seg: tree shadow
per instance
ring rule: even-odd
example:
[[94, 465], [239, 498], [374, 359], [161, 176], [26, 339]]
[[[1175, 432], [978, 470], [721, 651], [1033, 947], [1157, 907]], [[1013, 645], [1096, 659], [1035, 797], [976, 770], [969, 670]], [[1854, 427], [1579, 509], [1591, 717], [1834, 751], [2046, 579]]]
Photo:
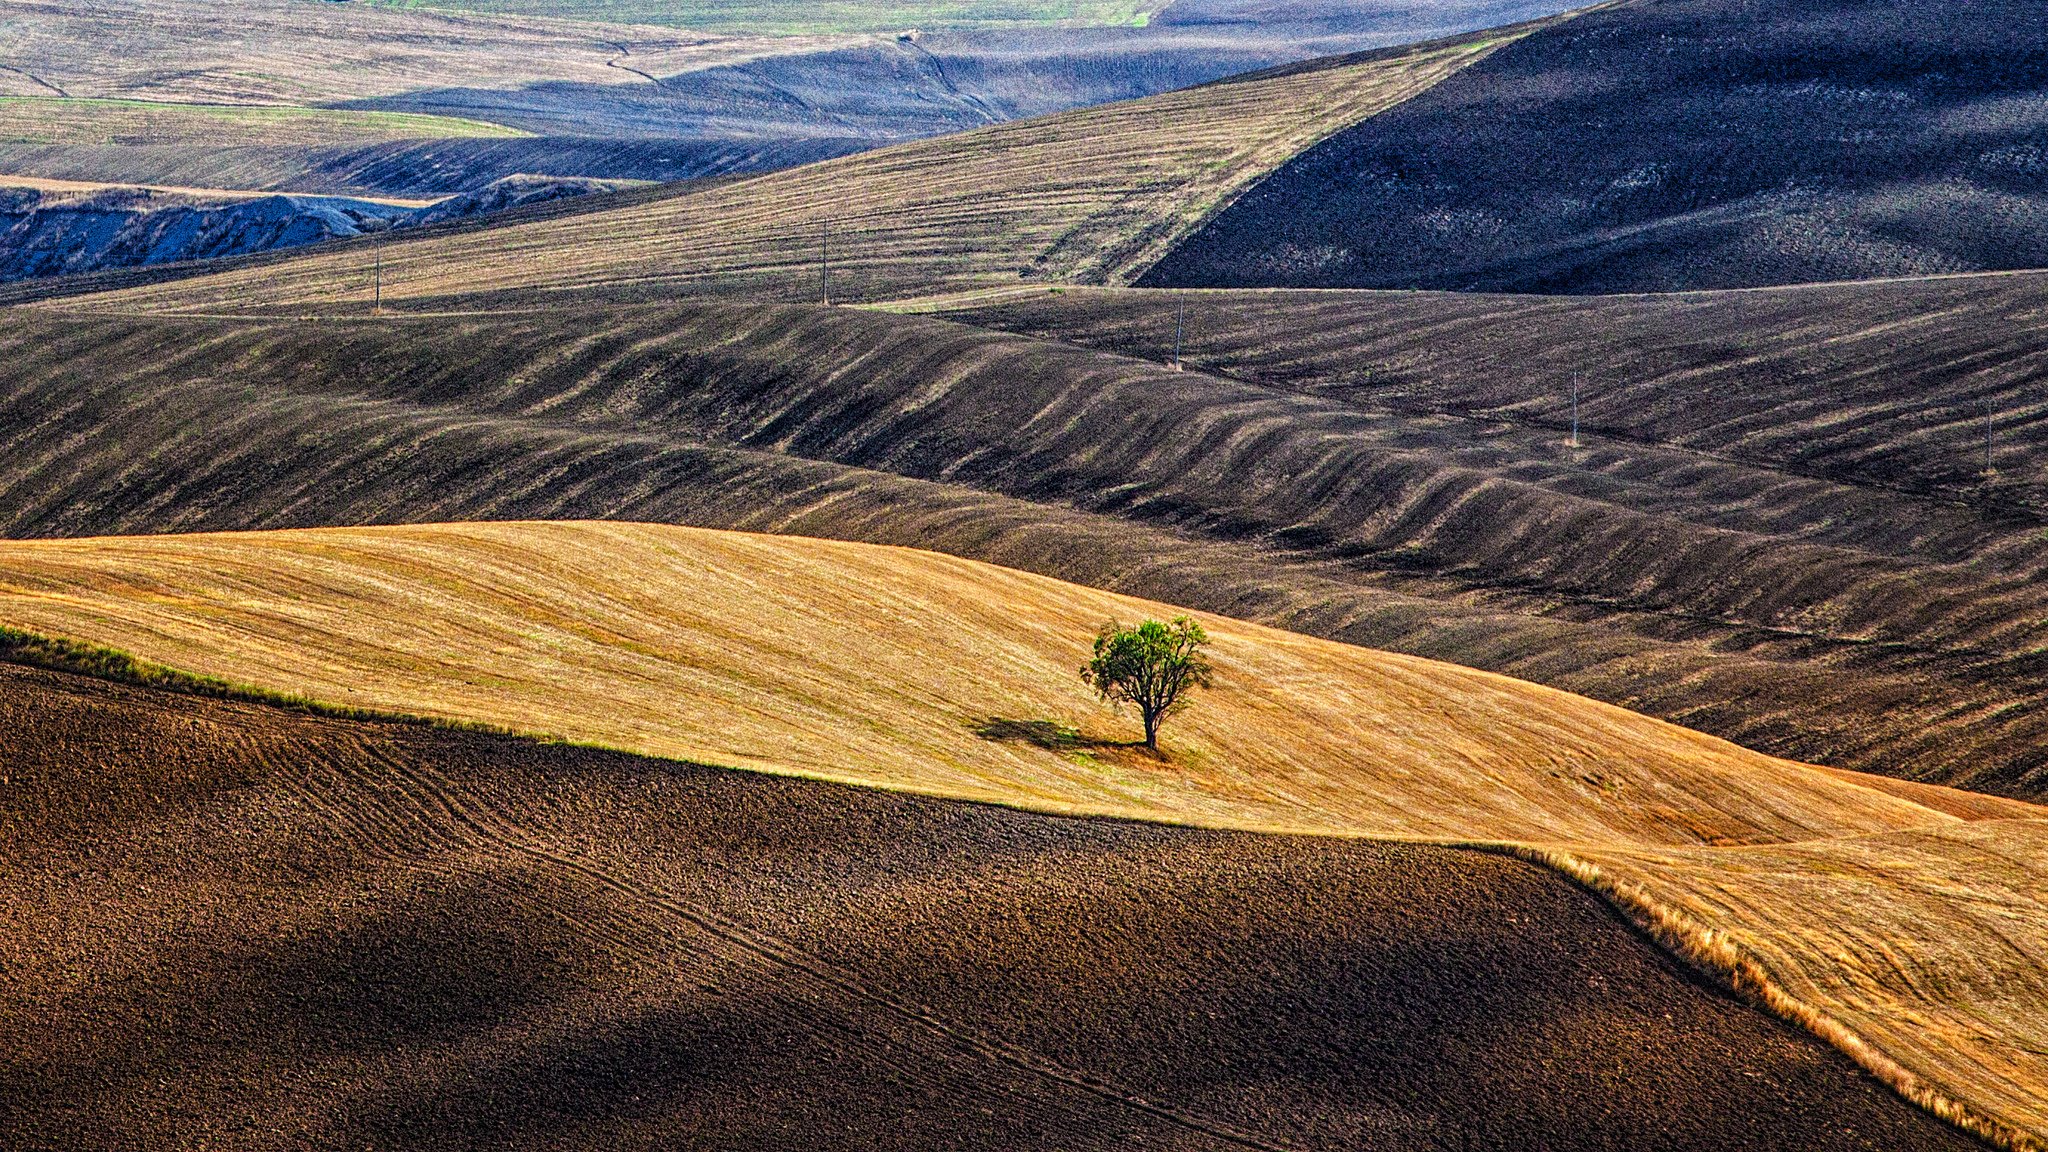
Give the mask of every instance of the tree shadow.
[[1050, 720], [1027, 720], [1003, 717], [991, 717], [972, 725], [973, 732], [982, 739], [994, 742], [1024, 743], [1053, 752], [1086, 754], [1098, 751], [1147, 751], [1142, 740], [1122, 741], [1101, 739], [1085, 735], [1075, 728]]

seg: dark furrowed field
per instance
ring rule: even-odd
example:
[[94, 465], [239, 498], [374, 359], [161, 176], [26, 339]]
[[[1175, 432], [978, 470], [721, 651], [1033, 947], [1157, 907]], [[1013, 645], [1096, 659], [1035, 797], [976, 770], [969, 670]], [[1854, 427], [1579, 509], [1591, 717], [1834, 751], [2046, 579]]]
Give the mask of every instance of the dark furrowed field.
[[[2048, 320], [2039, 309], [2048, 278], [2027, 273], [1802, 286], [1749, 292], [1573, 298], [1437, 293], [1313, 292], [1065, 292], [957, 309], [948, 318], [1156, 361], [1170, 360], [1177, 309], [1186, 309], [1185, 359], [1200, 369], [1404, 414], [1476, 417], [1562, 442], [1570, 430], [1572, 384], [1580, 384], [1582, 428], [1594, 453], [1664, 449], [1801, 478], [1923, 498], [1992, 530], [2048, 518], [2048, 407], [2039, 387], [2048, 375]], [[1993, 475], [1985, 475], [1986, 414], [1991, 417]], [[1858, 538], [1885, 530], [1868, 523]]]
[[2048, 265], [2048, 188], [2038, 125], [2048, 102], [2048, 45], [2036, 6], [2021, 0], [1984, 0], [1966, 5], [1852, 0], [1624, 0], [1543, 30], [1388, 115], [1361, 124], [1294, 159], [1151, 270], [1141, 282], [1154, 286], [1415, 288], [1572, 293], [1697, 290]]
[[[1781, 755], [2025, 796], [2040, 795], [2042, 594], [2031, 579], [2048, 544], [2030, 522], [1985, 521], [1952, 502], [1647, 444], [1596, 445], [1575, 463], [1549, 430], [1494, 417], [1416, 414], [1203, 374], [937, 322], [824, 309], [691, 305], [375, 321], [22, 320], [2, 412], [13, 434], [0, 473], [0, 509], [8, 535], [35, 536], [499, 518], [613, 517], [784, 531], [929, 547], [1340, 639], [1498, 670], [1626, 705]], [[123, 371], [85, 376], [73, 367], [87, 357]]]
[[1969, 1140], [1897, 1100], [1830, 1050], [1689, 978], [1594, 899], [1533, 865], [1446, 849], [1069, 820], [414, 726], [342, 722], [0, 666], [0, 719], [10, 737], [0, 848], [10, 872], [0, 936], [10, 975], [0, 999], [0, 1139], [20, 1148], [395, 1146], [420, 1142], [509, 1147], [873, 1147], [1464, 1148], [1969, 1148]]

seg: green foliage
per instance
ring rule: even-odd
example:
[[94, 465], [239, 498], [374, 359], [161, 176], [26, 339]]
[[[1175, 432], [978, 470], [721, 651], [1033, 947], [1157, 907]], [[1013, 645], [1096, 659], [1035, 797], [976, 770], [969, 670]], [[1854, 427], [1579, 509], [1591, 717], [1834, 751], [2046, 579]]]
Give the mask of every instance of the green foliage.
[[1159, 724], [1188, 705], [1188, 692], [1212, 683], [1212, 668], [1200, 651], [1209, 641], [1201, 626], [1183, 615], [1169, 624], [1149, 619], [1129, 629], [1111, 620], [1095, 638], [1092, 659], [1081, 670], [1082, 677], [1103, 699], [1113, 704], [1129, 703], [1139, 710], [1145, 728], [1145, 747], [1156, 750]]

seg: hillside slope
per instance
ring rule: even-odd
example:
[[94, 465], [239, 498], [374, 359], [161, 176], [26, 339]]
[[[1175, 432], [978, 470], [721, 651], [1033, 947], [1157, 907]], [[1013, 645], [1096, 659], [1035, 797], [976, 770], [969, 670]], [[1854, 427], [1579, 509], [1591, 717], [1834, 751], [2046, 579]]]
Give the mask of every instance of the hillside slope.
[[[312, 9], [302, 0], [106, 0], [87, 9], [37, 0], [0, 0], [0, 20], [11, 33], [0, 47], [0, 173], [73, 180], [371, 196], [447, 196], [517, 173], [667, 181], [767, 171], [1008, 120], [1144, 96], [1274, 65], [1444, 36], [1554, 13], [1566, 0], [1377, 0], [1367, 5], [1321, 0], [1246, 20], [1093, 29], [1033, 22], [997, 31], [806, 36], [721, 35], [629, 24], [518, 18], [359, 3]], [[210, 129], [196, 148], [180, 122], [200, 122]], [[674, 5], [658, 5], [665, 22], [681, 15]], [[746, 17], [719, 4], [727, 20]]]
[[0, 998], [0, 1139], [12, 1147], [126, 1149], [210, 1141], [248, 1148], [467, 1143], [604, 1150], [675, 1145], [844, 1149], [1241, 1148], [1224, 1131], [1287, 1148], [1377, 1136], [1411, 1148], [1720, 1151], [1792, 1140], [1822, 1152], [1975, 1147], [1902, 1103], [1825, 1048], [1691, 979], [1589, 897], [1541, 870], [1500, 856], [1332, 839], [1267, 837], [1043, 816], [413, 726], [343, 723], [0, 666], [0, 722], [10, 734], [0, 853], [10, 873], [0, 920], [10, 979]]
[[1072, 672], [1097, 621], [1175, 610], [934, 554], [818, 541], [623, 524], [531, 523], [14, 543], [0, 546], [0, 618], [35, 631], [112, 645], [200, 673], [344, 704], [517, 726], [628, 749], [1066, 812], [1145, 817], [1210, 826], [1463, 841], [1513, 841], [1594, 884], [1699, 961], [1759, 985], [1777, 1009], [1829, 1037], [1911, 1097], [2022, 1146], [2045, 1131], [2048, 948], [2048, 822], [2034, 806], [1982, 801], [1965, 816], [1803, 765], [1774, 760], [1630, 713], [1480, 672], [1334, 644], [1209, 616], [1220, 683], [1172, 732], [1166, 764], [1122, 744]]
[[2048, 265], [2048, 174], [2038, 128], [2048, 103], [2048, 39], [2033, 3], [1993, 0], [1963, 5], [1814, 0], [1629, 0], [1528, 37], [1391, 115], [1357, 126], [1299, 157], [1147, 274], [1147, 285], [1381, 287], [1582, 293], [1688, 290]]
[[[321, 320], [81, 319], [25, 314], [0, 335], [14, 369], [1, 405], [0, 532], [19, 537], [509, 518], [622, 518], [778, 530], [931, 547], [1335, 638], [1506, 672], [1642, 710], [1782, 755], [2026, 796], [2043, 795], [2039, 646], [2048, 540], [2026, 509], [1805, 471], [1765, 453], [1752, 462], [1709, 442], [1592, 439], [1578, 457], [1561, 447], [1554, 393], [1540, 415], [1409, 408], [1305, 381], [1245, 382], [933, 321], [839, 309], [706, 305], [619, 309], [559, 306], [517, 314]], [[1280, 310], [1246, 316], [1245, 356], [1334, 333], [1333, 370], [1358, 370], [1340, 342], [1361, 316]], [[1809, 405], [1835, 387], [1856, 411], [1880, 411], [1884, 394], [1857, 396], [1853, 360], [1818, 378], [1799, 376], [1735, 427], [1775, 427], [1772, 403]], [[1550, 340], [1550, 319], [1534, 314], [1523, 327], [1476, 328], [1475, 352], [1507, 357], [1493, 387], [1520, 399], [1522, 354]], [[1912, 347], [1999, 363], [1998, 333], [1964, 308], [1952, 346], [1916, 334]], [[1811, 418], [1784, 443], [1847, 453], [1869, 425]], [[1654, 350], [1654, 327], [1603, 312], [1582, 320], [1605, 339]], [[1150, 340], [1171, 339], [1173, 301], [1152, 298], [1133, 315]], [[1210, 348], [1227, 313], [1196, 307], [1190, 327]], [[1399, 308], [1384, 317], [1393, 339], [1428, 330]], [[1986, 385], [2021, 397], [2029, 376], [1994, 374]], [[1682, 384], [1690, 357], [1681, 339], [1665, 372]], [[2003, 460], [2009, 475], [2031, 467], [2015, 442]], [[1893, 397], [1909, 420], [1919, 398], [1908, 388]], [[1865, 312], [1875, 341], [1893, 321]], [[1668, 397], [1644, 411], [1688, 411]]]
[[[881, 298], [1041, 279], [1115, 282], [1145, 267], [1199, 220], [1269, 170], [1330, 133], [1398, 104], [1527, 31], [1527, 26], [1442, 42], [1366, 54], [1129, 102], [1013, 123], [695, 190], [614, 211], [494, 231], [488, 243], [419, 240], [387, 246], [382, 258], [393, 298], [496, 289], [651, 284], [817, 299], [828, 258], [838, 299]], [[361, 253], [330, 253], [203, 277], [163, 290], [95, 297], [95, 308], [181, 310], [350, 299], [359, 291]]]

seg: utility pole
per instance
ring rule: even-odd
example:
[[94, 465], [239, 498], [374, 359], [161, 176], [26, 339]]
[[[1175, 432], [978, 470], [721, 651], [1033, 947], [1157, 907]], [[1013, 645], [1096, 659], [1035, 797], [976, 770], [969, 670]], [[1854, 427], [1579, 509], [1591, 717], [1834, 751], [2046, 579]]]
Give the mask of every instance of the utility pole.
[[821, 285], [824, 306], [830, 307], [832, 303], [830, 291], [830, 267], [829, 263], [830, 253], [829, 247], [830, 239], [830, 219], [824, 221], [821, 242]]
[[1178, 307], [1174, 340], [1173, 361], [1173, 367], [1175, 371], [1183, 371], [1182, 353], [1185, 317], [1185, 298], [1177, 298]]
[[1993, 420], [1995, 409], [1992, 401], [1987, 400], [1985, 404], [1985, 453], [1983, 474], [1987, 479], [1994, 474], [1993, 439]]
[[374, 254], [373, 305], [372, 316], [381, 316], [381, 245], [379, 245]]
[[1574, 451], [1580, 447], [1579, 429], [1580, 425], [1579, 409], [1580, 375], [1575, 372], [1573, 380], [1572, 395], [1572, 412], [1570, 446]]

